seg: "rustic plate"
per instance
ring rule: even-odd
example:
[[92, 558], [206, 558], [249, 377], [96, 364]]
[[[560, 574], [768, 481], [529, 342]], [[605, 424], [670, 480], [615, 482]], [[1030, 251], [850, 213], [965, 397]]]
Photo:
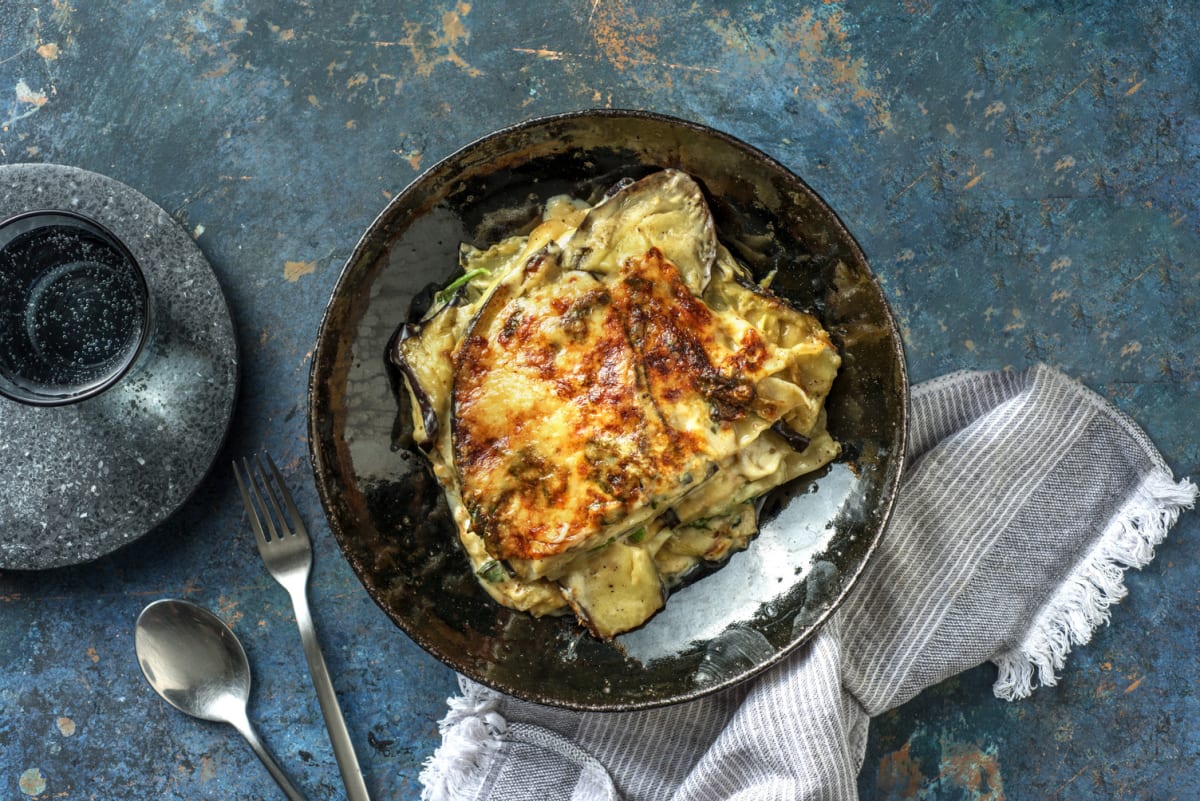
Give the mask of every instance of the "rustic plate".
[[239, 363], [234, 328], [218, 278], [189, 233], [163, 209], [135, 189], [98, 173], [56, 163], [0, 165], [0, 221], [39, 209], [80, 213], [102, 224], [127, 246], [143, 269], [151, 297], [154, 332], [137, 365], [121, 382], [97, 395], [69, 405], [49, 407], [30, 406], [0, 397], [0, 570], [40, 570], [91, 562], [143, 537], [175, 512], [191, 495], [207, 475], [225, 439], [233, 413], [239, 375]]
[[[401, 629], [438, 659], [479, 682], [528, 700], [576, 709], [629, 711], [696, 698], [755, 676], [806, 641], [844, 597], [872, 553], [892, 509], [904, 457], [907, 384], [900, 333], [862, 252], [838, 217], [809, 187], [775, 160], [727, 135], [694, 123], [649, 113], [607, 110], [573, 113], [525, 122], [487, 136], [438, 163], [392, 200], [361, 238], [338, 280], [320, 327], [309, 384], [310, 446], [319, 494], [340, 547], [370, 595]], [[677, 167], [697, 178], [708, 193], [722, 239], [760, 276], [778, 267], [773, 289], [821, 316], [844, 355], [844, 365], [828, 402], [830, 430], [843, 445], [845, 455], [822, 472], [779, 489], [765, 500], [760, 534], [745, 552], [674, 593], [663, 611], [641, 628], [608, 645], [586, 635], [571, 618], [537, 619], [498, 606], [478, 587], [460, 547], [441, 491], [417, 454], [401, 446], [408, 415], [399, 413], [384, 360], [386, 342], [421, 289], [452, 277], [460, 241], [485, 246], [529, 224], [546, 198], [565, 191], [592, 200], [623, 176], [637, 177], [663, 167]]]

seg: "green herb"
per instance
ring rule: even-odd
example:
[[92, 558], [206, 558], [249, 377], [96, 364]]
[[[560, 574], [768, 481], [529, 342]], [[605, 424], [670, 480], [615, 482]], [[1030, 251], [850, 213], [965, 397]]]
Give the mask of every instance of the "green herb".
[[647, 534], [647, 530], [645, 526], [641, 526], [628, 536], [628, 541], [634, 544], [642, 542], [645, 538]]
[[494, 583], [504, 580], [507, 576], [506, 572], [502, 564], [498, 561], [493, 559], [484, 563], [476, 572], [479, 577], [489, 582]]
[[435, 302], [440, 305], [448, 302], [455, 292], [475, 278], [482, 276], [486, 277], [490, 275], [490, 271], [486, 268], [476, 268], [468, 271], [435, 294]]
[[607, 547], [615, 541], [616, 537], [615, 535], [609, 538], [604, 542], [593, 547], [589, 549], [589, 552], [596, 552], [601, 550]]

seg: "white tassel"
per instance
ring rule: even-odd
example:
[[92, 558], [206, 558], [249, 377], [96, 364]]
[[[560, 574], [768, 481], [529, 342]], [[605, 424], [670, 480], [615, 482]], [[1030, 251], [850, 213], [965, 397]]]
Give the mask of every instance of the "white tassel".
[[478, 685], [463, 682], [463, 696], [449, 698], [447, 702], [450, 710], [438, 724], [443, 743], [425, 763], [419, 778], [423, 786], [422, 801], [462, 801], [475, 798], [480, 784], [486, 777], [489, 767], [501, 748], [502, 737], [507, 730], [507, 723], [498, 710], [499, 697], [496, 693]]
[[992, 691], [1000, 699], [1011, 700], [1027, 697], [1037, 685], [1054, 686], [1072, 646], [1086, 644], [1097, 627], [1109, 621], [1109, 608], [1125, 597], [1124, 572], [1128, 567], [1142, 568], [1153, 559], [1155, 547], [1160, 544], [1183, 510], [1195, 504], [1197, 486], [1186, 478], [1176, 483], [1166, 470], [1156, 470], [1147, 476], [1092, 549], [1036, 616], [1029, 632], [1019, 647], [1001, 654], [994, 660], [1000, 671]]

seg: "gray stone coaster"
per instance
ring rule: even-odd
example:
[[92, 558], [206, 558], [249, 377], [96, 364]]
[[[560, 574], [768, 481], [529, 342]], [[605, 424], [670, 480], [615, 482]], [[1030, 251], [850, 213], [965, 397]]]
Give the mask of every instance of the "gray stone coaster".
[[0, 397], [0, 569], [44, 569], [92, 561], [148, 533], [186, 500], [210, 469], [228, 429], [237, 388], [238, 353], [232, 324], [222, 291], [208, 262], [186, 231], [164, 210], [132, 188], [99, 174], [61, 165], [17, 164], [0, 167], [0, 220], [31, 210], [70, 210], [98, 220], [124, 242], [143, 269], [150, 291], [153, 320], [152, 338], [131, 372], [121, 383], [90, 399], [59, 408], [28, 406]]

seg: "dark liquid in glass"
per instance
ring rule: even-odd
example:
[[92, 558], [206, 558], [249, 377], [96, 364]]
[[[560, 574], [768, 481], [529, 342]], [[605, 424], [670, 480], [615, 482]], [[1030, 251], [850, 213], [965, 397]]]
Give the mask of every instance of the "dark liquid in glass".
[[125, 248], [106, 232], [89, 221], [55, 213], [22, 217], [3, 226], [20, 226], [19, 233], [0, 233], [0, 392], [26, 402], [47, 404], [68, 402], [99, 391], [120, 377], [136, 358], [142, 345], [147, 323], [147, 290], [141, 272]]

